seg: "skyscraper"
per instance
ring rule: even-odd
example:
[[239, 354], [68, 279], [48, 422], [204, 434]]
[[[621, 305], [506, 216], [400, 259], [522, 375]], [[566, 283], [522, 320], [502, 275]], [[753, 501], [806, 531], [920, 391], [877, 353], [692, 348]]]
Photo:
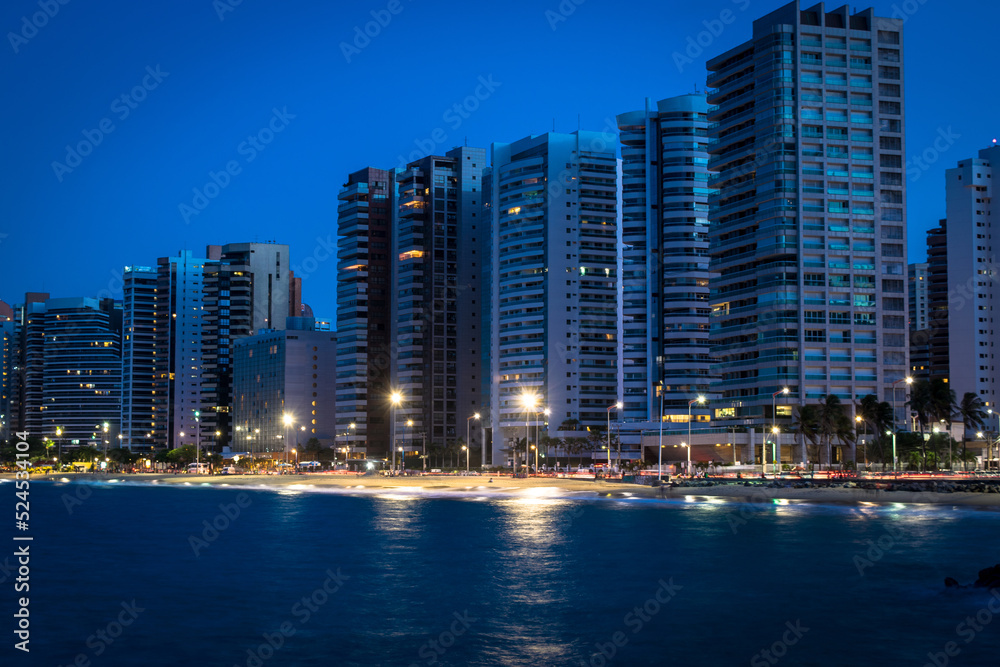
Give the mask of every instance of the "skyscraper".
[[349, 438], [354, 452], [380, 458], [387, 457], [390, 437], [389, 420], [390, 371], [393, 357], [389, 339], [391, 315], [390, 249], [393, 209], [396, 203], [394, 173], [367, 167], [351, 174], [338, 195], [338, 263], [337, 286], [337, 381], [338, 431], [347, 432], [351, 423], [356, 425]]
[[[203, 410], [202, 400], [204, 312], [203, 290], [205, 269], [209, 259], [195, 256], [193, 252], [185, 250], [172, 257], [162, 257], [157, 260], [157, 295], [155, 316], [156, 346], [155, 426], [153, 430], [156, 446], [171, 449], [178, 447], [181, 432], [193, 433], [196, 427], [195, 413]], [[214, 439], [214, 432], [204, 434], [203, 444]]]
[[949, 338], [949, 324], [950, 316], [948, 254], [947, 244], [948, 236], [948, 225], [946, 219], [941, 219], [938, 227], [927, 231], [928, 281], [928, 346], [929, 370], [925, 377], [932, 379], [946, 380], [950, 377]]
[[392, 339], [395, 346], [393, 387], [401, 393], [403, 402], [396, 412], [396, 443], [415, 453], [424, 443], [449, 447], [471, 435], [474, 451], [478, 451], [480, 423], [468, 424], [468, 418], [481, 411], [480, 381], [489, 371], [481, 366], [480, 351], [484, 334], [480, 320], [482, 303], [479, 277], [484, 269], [479, 240], [489, 231], [488, 221], [482, 219], [483, 186], [482, 175], [487, 162], [486, 149], [458, 147], [441, 156], [429, 156], [411, 163], [396, 175], [398, 198], [391, 253], [395, 288], [392, 312]]
[[492, 144], [492, 252], [491, 411], [493, 462], [501, 463], [510, 458], [510, 447], [515, 438], [536, 440], [533, 427], [548, 423], [553, 431], [564, 425], [570, 429], [605, 426], [610, 407], [620, 399], [619, 385], [618, 256], [620, 205], [620, 171], [614, 138], [598, 132], [580, 131], [569, 134], [554, 133], [528, 137], [509, 144]]
[[274, 243], [237, 243], [208, 247], [209, 262], [205, 266], [203, 286], [203, 373], [201, 391], [201, 420], [196, 426], [201, 429], [200, 442], [207, 443], [216, 438], [218, 443], [230, 443], [232, 435], [232, 350], [236, 340], [264, 329], [283, 330], [289, 309], [290, 286], [289, 273], [290, 262], [288, 245]]
[[25, 430], [41, 437], [54, 437], [57, 427], [62, 429], [64, 439], [103, 448], [105, 437], [102, 424], [109, 423], [108, 437], [116, 439], [108, 447], [117, 447], [117, 420], [120, 414], [122, 313], [112, 299], [60, 298], [26, 304], [24, 326], [26, 342], [23, 361], [25, 369]]
[[121, 445], [135, 451], [152, 450], [154, 442], [152, 434], [156, 421], [156, 318], [158, 274], [155, 269], [149, 267], [125, 266], [123, 273], [123, 321], [121, 367], [122, 382], [120, 419], [122, 440]]
[[654, 105], [647, 99], [645, 109], [617, 116], [622, 148], [623, 332], [624, 418], [643, 421], [658, 419], [661, 402], [652, 384], [662, 381], [664, 413], [675, 421], [688, 421], [688, 401], [710, 392], [713, 378], [709, 346], [709, 311], [708, 202], [707, 104], [702, 93], [663, 99]]
[[947, 224], [946, 229], [946, 265], [949, 302], [948, 325], [949, 384], [959, 397], [968, 392], [975, 392], [986, 405], [995, 406], [999, 389], [996, 372], [997, 364], [995, 346], [1000, 330], [994, 323], [994, 312], [1000, 312], [1000, 291], [996, 286], [1000, 263], [992, 245], [993, 220], [991, 202], [994, 169], [1000, 175], [1000, 146], [995, 145], [979, 151], [977, 157], [960, 161], [957, 166], [946, 171]]
[[[846, 6], [827, 12], [822, 4], [801, 11], [795, 1], [753, 22], [753, 38], [708, 61], [710, 184], [717, 192], [710, 200], [710, 251], [715, 277], [711, 284], [712, 352], [717, 361], [723, 403], [741, 401], [736, 414], [770, 426], [774, 393], [789, 387], [788, 404], [814, 403], [831, 393], [848, 405], [869, 393], [889, 401], [894, 382], [907, 374], [905, 191], [903, 165], [902, 20], [876, 17], [871, 8], [851, 15]], [[778, 402], [778, 418], [790, 415], [792, 406]]]

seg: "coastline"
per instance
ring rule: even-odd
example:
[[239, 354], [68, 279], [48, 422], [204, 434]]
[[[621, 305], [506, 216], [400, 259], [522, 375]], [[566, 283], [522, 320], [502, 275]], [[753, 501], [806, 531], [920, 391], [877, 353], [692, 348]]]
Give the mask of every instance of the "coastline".
[[[390, 477], [323, 474], [277, 475], [110, 474], [70, 473], [32, 475], [31, 481], [74, 483], [125, 483], [131, 485], [168, 486], [206, 486], [277, 489], [294, 487], [298, 490], [319, 489], [341, 490], [346, 493], [370, 494], [374, 493], [423, 494], [430, 492], [446, 497], [450, 492], [472, 493], [500, 498], [524, 494], [556, 498], [574, 497], [579, 498], [654, 499], [713, 502], [758, 503], [779, 500], [824, 504], [926, 504], [940, 506], [1000, 508], [1000, 494], [968, 492], [951, 493], [877, 490], [852, 488], [801, 488], [733, 485], [657, 487], [587, 479], [555, 478], [514, 479], [508, 476], [441, 476]], [[15, 474], [0, 474], [0, 479], [13, 480]]]

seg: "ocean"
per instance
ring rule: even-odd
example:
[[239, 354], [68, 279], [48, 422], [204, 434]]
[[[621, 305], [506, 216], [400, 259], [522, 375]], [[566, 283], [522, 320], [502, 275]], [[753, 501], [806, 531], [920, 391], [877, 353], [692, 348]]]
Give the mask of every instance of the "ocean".
[[[973, 582], [979, 569], [1000, 562], [1000, 512], [962, 508], [892, 505], [837, 506], [790, 502], [734, 503], [708, 499], [649, 500], [575, 497], [557, 489], [528, 490], [502, 497], [482, 490], [392, 493], [356, 490], [250, 488], [34, 481], [31, 487], [30, 655], [13, 649], [15, 621], [9, 612], [4, 665], [209, 665], [255, 667], [266, 665], [590, 665], [914, 665], [1000, 665], [1000, 598], [983, 589], [944, 590], [944, 577]], [[13, 599], [14, 570], [0, 560], [7, 601]], [[14, 484], [0, 484], [14, 509]]]

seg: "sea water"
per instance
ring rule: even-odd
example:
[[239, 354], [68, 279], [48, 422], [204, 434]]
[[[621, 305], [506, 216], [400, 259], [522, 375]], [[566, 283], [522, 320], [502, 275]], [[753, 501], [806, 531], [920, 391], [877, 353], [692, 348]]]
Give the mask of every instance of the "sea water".
[[[788, 502], [743, 503], [691, 497], [671, 500], [616, 499], [541, 489], [510, 493], [481, 488], [453, 491], [291, 488], [105, 483], [32, 483], [31, 491], [30, 657], [13, 650], [14, 620], [7, 614], [10, 664], [81, 665], [441, 665], [1000, 665], [1000, 601], [985, 590], [944, 590], [944, 577], [973, 581], [979, 569], [1000, 561], [1000, 512], [975, 509], [912, 505], [839, 506]], [[3, 584], [13, 598], [14, 575], [1, 556]], [[0, 484], [13, 509], [14, 484]]]

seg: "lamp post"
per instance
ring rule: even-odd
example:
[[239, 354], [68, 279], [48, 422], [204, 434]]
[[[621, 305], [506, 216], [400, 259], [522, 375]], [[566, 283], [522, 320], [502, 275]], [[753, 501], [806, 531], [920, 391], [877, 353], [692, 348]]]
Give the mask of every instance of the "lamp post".
[[[865, 446], [865, 464], [867, 468], [867, 451], [866, 447], [867, 429], [867, 421], [863, 419], [860, 415], [856, 415], [855, 418], [856, 423], [863, 423], [864, 432], [864, 436], [862, 439], [862, 445]], [[855, 448], [854, 460], [855, 466], [855, 473], [857, 476], [857, 448]]]
[[[790, 391], [788, 387], [785, 387], [772, 394], [772, 461], [775, 467], [775, 472], [777, 472], [777, 467], [779, 463], [780, 451], [780, 447], [777, 447], [775, 442], [777, 439], [779, 431], [776, 425], [776, 397], [780, 394], [787, 395]], [[774, 455], [777, 450], [778, 456]], [[762, 454], [762, 465], [763, 463], [763, 452]], [[766, 451], [766, 447], [762, 451]]]
[[[908, 376], [895, 381], [892, 383], [893, 415], [893, 422], [892, 429], [894, 433], [896, 432], [896, 385], [900, 382], [904, 382], [908, 385], [913, 384], [913, 377]], [[893, 472], [895, 473], [897, 469], [897, 464], [895, 446], [895, 435], [893, 437]]]
[[888, 431], [886, 431], [886, 435], [891, 435], [892, 441], [892, 448], [893, 470], [895, 476], [896, 468], [895, 464], [896, 458], [896, 433], [895, 429]]
[[396, 418], [396, 409], [402, 401], [402, 394], [398, 391], [393, 391], [390, 396], [391, 408], [391, 443], [390, 450], [392, 458], [391, 466], [393, 471], [395, 471], [395, 458], [396, 440], [395, 436]]
[[621, 410], [623, 406], [623, 402], [617, 402], [607, 408], [607, 438], [608, 460], [609, 473], [612, 469], [611, 458], [611, 443], [610, 420], [610, 414], [611, 410], [616, 409]]
[[704, 395], [700, 395], [695, 399], [693, 399], [688, 402], [689, 408], [688, 431], [687, 454], [687, 473], [689, 477], [692, 475], [691, 459], [692, 439], [691, 429], [692, 425], [692, 408], [693, 404], [697, 403], [700, 405], [705, 403], [707, 399]]
[[289, 440], [288, 431], [293, 422], [293, 418], [291, 414], [285, 411], [282, 416], [282, 420], [284, 427], [284, 442], [283, 446], [285, 463], [287, 466], [289, 455]]
[[470, 470], [469, 459], [471, 450], [469, 446], [467, 445], [463, 445], [461, 449], [466, 452], [467, 456], [467, 466], [466, 468], [467, 474]]
[[57, 469], [61, 472], [61, 441], [62, 431], [61, 427], [56, 427], [57, 447]]
[[780, 448], [778, 445], [778, 436], [780, 429], [775, 426], [772, 429], [772, 458], [773, 472], [776, 478], [779, 472], [780, 456]]
[[[548, 433], [548, 418], [551, 414], [551, 410], [549, 408], [545, 408], [541, 413], [545, 417], [544, 424], [546, 427], [547, 435]], [[540, 437], [539, 426], [536, 422], [536, 444], [540, 446]], [[536, 474], [538, 469], [538, 464], [537, 449], [536, 452]]]
[[664, 397], [665, 393], [663, 387], [663, 383], [660, 381], [656, 381], [653, 385], [660, 397], [659, 422], [658, 451], [658, 481], [662, 481], [662, 455], [663, 447], [662, 438], [663, 434], [664, 408]]
[[195, 419], [196, 447], [196, 469], [200, 471], [200, 411], [196, 410], [194, 411]]
[[[525, 431], [526, 435], [525, 452], [525, 467], [529, 465], [529, 459], [530, 425], [529, 418], [537, 403], [538, 398], [535, 394], [524, 393], [521, 398], [525, 411]], [[515, 454], [514, 467], [515, 465], [515, 475], [517, 471], [517, 459]]]
[[[467, 446], [468, 444], [470, 453], [471, 453], [471, 420], [475, 419], [478, 420], [482, 417], [478, 412], [473, 415], [467, 418]], [[467, 455], [467, 472], [469, 472], [469, 455]]]
[[298, 457], [298, 453], [296, 448], [294, 448], [290, 451], [295, 455], [295, 461], [296, 461], [295, 465], [295, 469], [297, 470], [299, 461]]
[[105, 444], [105, 457], [107, 460], [108, 448], [108, 443], [107, 436], [109, 429], [109, 422], [103, 422], [104, 446]]

